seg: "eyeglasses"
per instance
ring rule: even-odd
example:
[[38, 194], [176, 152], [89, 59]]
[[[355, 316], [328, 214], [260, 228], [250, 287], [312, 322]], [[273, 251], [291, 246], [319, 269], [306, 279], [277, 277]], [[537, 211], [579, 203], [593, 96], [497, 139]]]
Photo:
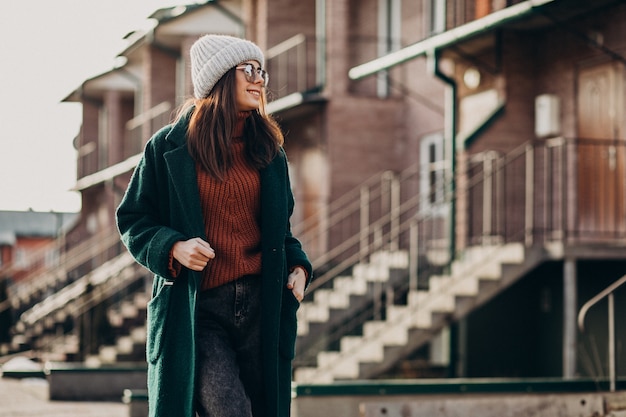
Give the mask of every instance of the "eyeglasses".
[[236, 70], [243, 70], [245, 76], [247, 81], [251, 83], [255, 82], [259, 75], [263, 81], [263, 87], [267, 87], [269, 80], [269, 76], [267, 72], [260, 67], [256, 68], [253, 64], [247, 63], [239, 66], [235, 67]]

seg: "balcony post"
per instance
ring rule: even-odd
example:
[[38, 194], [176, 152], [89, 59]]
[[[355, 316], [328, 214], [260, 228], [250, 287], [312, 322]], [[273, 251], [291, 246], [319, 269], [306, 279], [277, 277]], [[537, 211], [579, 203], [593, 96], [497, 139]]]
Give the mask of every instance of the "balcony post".
[[360, 202], [360, 244], [359, 248], [360, 260], [364, 260], [367, 256], [369, 249], [369, 231], [370, 227], [369, 222], [369, 203], [370, 197], [369, 188], [366, 186], [361, 187]]
[[564, 261], [563, 288], [563, 343], [562, 347], [563, 351], [563, 379], [572, 379], [576, 376], [577, 348], [577, 329], [576, 325], [577, 319], [577, 281], [576, 258], [566, 258]]
[[533, 242], [534, 205], [534, 149], [532, 144], [526, 145], [525, 176], [525, 246], [531, 246]]

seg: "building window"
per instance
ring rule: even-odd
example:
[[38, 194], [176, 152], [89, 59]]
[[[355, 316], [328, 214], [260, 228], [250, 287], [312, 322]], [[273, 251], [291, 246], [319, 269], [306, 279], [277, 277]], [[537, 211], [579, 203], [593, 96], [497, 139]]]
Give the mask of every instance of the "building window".
[[435, 133], [423, 137], [420, 143], [420, 204], [421, 212], [425, 214], [436, 215], [444, 215], [446, 206], [445, 189], [445, 177], [444, 144], [443, 133]]

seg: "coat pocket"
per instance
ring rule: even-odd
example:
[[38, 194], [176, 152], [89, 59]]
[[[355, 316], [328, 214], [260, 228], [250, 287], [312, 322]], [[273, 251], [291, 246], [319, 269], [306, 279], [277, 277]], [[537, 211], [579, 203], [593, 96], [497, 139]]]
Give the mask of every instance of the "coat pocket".
[[290, 360], [295, 357], [295, 346], [297, 334], [297, 311], [300, 305], [298, 301], [290, 290], [283, 290], [283, 295], [281, 315], [281, 320], [279, 334], [279, 351], [282, 356]]
[[153, 297], [149, 302], [147, 306], [147, 331], [146, 356], [148, 361], [153, 364], [157, 361], [161, 354], [163, 347], [166, 330], [167, 318], [169, 308], [170, 296], [172, 288], [172, 281], [166, 281], [157, 277], [161, 281], [160, 286], [155, 293]]

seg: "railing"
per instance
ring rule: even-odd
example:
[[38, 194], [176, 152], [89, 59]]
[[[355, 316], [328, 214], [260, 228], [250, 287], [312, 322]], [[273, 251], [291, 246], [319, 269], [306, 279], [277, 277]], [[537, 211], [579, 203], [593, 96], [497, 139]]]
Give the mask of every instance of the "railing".
[[273, 101], [294, 93], [302, 93], [319, 87], [322, 68], [317, 56], [317, 41], [313, 38], [308, 37], [303, 34], [298, 34], [268, 49], [266, 53], [267, 60], [266, 67], [270, 76], [269, 89]]
[[[418, 254], [425, 256], [423, 261], [440, 265], [443, 258], [445, 263], [449, 258], [445, 253], [448, 229], [447, 220], [441, 209], [423, 209], [427, 206], [432, 207], [431, 195], [418, 193], [417, 186], [421, 174], [418, 166], [414, 165], [397, 174], [387, 171], [371, 178], [358, 188], [346, 194], [331, 204], [325, 218], [311, 217], [294, 227], [294, 234], [300, 238], [306, 248], [317, 248], [313, 257], [313, 267], [318, 272], [308, 291], [327, 285], [336, 276], [359, 262], [366, 261], [372, 253], [382, 250], [408, 249], [412, 234], [421, 236]], [[444, 193], [436, 193], [438, 199], [434, 204], [439, 208], [444, 206], [450, 201], [450, 197]]]
[[[463, 246], [457, 247], [457, 252], [472, 246], [495, 246], [511, 242], [520, 242], [528, 246], [552, 242], [577, 243], [607, 243], [626, 242], [626, 230], [619, 215], [624, 209], [619, 200], [606, 200], [598, 212], [586, 203], [582, 193], [590, 192], [586, 184], [593, 184], [593, 192], [600, 196], [610, 196], [623, 184], [621, 167], [626, 167], [626, 145], [615, 141], [556, 138], [549, 140], [527, 142], [506, 153], [489, 151], [471, 155], [459, 168], [456, 194], [450, 194], [449, 174], [444, 171], [444, 180], [428, 193], [423, 192], [424, 178], [432, 177], [432, 169], [415, 165], [399, 173], [385, 172], [368, 179], [358, 188], [331, 203], [326, 210], [295, 225], [293, 231], [312, 255], [315, 277], [308, 291], [331, 287], [335, 277], [349, 272], [354, 265], [369, 259], [369, 255], [377, 251], [402, 249], [410, 253], [409, 270], [402, 285], [388, 290], [398, 299], [409, 288], [427, 287], [430, 274], [441, 272], [456, 256], [449, 247], [451, 229], [448, 210], [454, 198], [464, 216], [454, 231], [462, 236]], [[323, 342], [332, 345], [343, 335], [355, 330], [371, 317], [384, 315], [384, 303], [373, 299], [368, 310], [356, 312], [349, 323], [325, 335]], [[299, 346], [300, 354], [311, 357], [308, 346]], [[387, 290], [381, 289], [374, 297], [382, 296]], [[601, 163], [608, 154], [609, 164]], [[590, 159], [581, 162], [581, 155]]]
[[626, 240], [626, 207], [622, 201], [626, 195], [626, 188], [622, 179], [626, 165], [626, 142], [619, 140], [594, 140], [578, 138], [557, 138], [543, 141], [528, 142], [505, 154], [489, 151], [472, 155], [466, 163], [467, 178], [476, 178], [459, 191], [458, 199], [467, 198], [464, 202], [468, 215], [466, 238], [469, 246], [495, 242], [516, 240], [521, 235], [527, 245], [550, 241], [608, 243]]
[[[119, 254], [122, 250], [118, 232], [113, 228], [96, 234], [65, 251], [60, 252], [60, 256], [57, 263], [43, 270], [37, 269], [31, 271], [17, 282], [8, 287], [9, 299], [0, 306], [0, 312], [10, 308], [19, 314], [42, 300], [51, 294], [69, 284], [104, 262]], [[0, 271], [1, 276], [9, 279], [15, 269], [15, 265], [8, 265]], [[47, 256], [45, 252], [36, 252], [29, 257], [29, 263], [40, 263], [39, 258]]]
[[611, 393], [616, 391], [616, 358], [615, 345], [616, 341], [615, 336], [615, 316], [614, 291], [626, 283], [626, 274], [619, 279], [592, 298], [583, 305], [580, 310], [578, 316], [578, 326], [581, 333], [585, 333], [585, 317], [590, 308], [591, 308], [606, 297], [608, 300], [608, 364], [610, 388]]
[[[107, 230], [101, 230], [97, 233], [83, 240], [78, 244], [65, 249], [66, 244], [64, 236], [59, 237], [54, 243], [31, 253], [25, 261], [30, 266], [27, 272], [23, 273], [18, 265], [12, 264], [4, 265], [0, 270], [0, 278], [12, 281], [16, 274], [20, 273], [19, 281], [9, 285], [8, 291], [10, 295], [9, 299], [0, 303], [0, 312], [10, 308], [19, 314], [37, 303], [50, 294], [83, 276], [98, 266], [118, 255], [123, 251], [117, 230], [113, 227]], [[128, 140], [124, 145], [123, 158], [128, 158], [140, 154], [143, 148], [144, 140], [171, 120], [172, 105], [168, 102], [163, 102], [138, 115], [126, 123], [126, 128]], [[59, 255], [55, 263], [46, 262], [51, 250]], [[110, 179], [104, 175], [97, 181], [104, 181]], [[91, 158], [97, 153], [94, 146], [93, 152], [89, 152]], [[119, 172], [108, 175], [118, 175]], [[34, 267], [40, 265], [46, 267]]]
[[310, 365], [314, 360], [317, 352], [336, 345], [342, 336], [355, 333], [364, 322], [376, 318], [384, 318], [387, 304], [392, 304], [409, 290], [427, 285], [427, 277], [443, 268], [450, 260], [448, 244], [449, 240], [448, 207], [452, 197], [441, 188], [447, 189], [445, 180], [427, 192], [419, 193], [418, 186], [421, 178], [441, 169], [440, 164], [426, 169], [414, 165], [398, 173], [386, 171], [372, 177], [357, 188], [333, 202], [328, 208], [324, 215], [313, 216], [294, 226], [293, 231], [311, 255], [316, 277], [307, 290], [310, 294], [320, 288], [329, 288], [336, 277], [350, 271], [355, 264], [369, 261], [371, 255], [377, 252], [403, 250], [409, 255], [409, 267], [406, 274], [393, 282], [376, 284], [372, 298], [361, 303], [359, 309], [346, 320], [338, 324], [330, 323], [327, 333], [319, 337], [300, 339], [298, 346], [298, 354], [294, 366]]
[[[18, 265], [12, 264], [3, 266], [0, 270], [0, 278], [7, 280], [7, 299], [0, 303], [0, 313], [11, 308], [17, 320], [13, 330], [18, 334], [26, 332], [30, 329], [43, 327], [42, 323], [62, 309], [77, 319], [106, 299], [114, 296], [144, 277], [137, 269], [133, 260], [130, 265], [118, 263], [126, 253], [121, 244], [116, 227], [111, 227], [83, 239], [79, 243], [68, 248], [63, 235], [51, 246], [59, 255], [53, 264], [47, 263], [45, 268], [32, 268], [23, 274]], [[171, 120], [171, 104], [166, 101], [127, 121], [122, 153], [124, 158], [140, 153], [147, 138]], [[90, 175], [89, 184], [105, 181], [124, 172], [110, 167]], [[30, 253], [26, 263], [30, 265], [39, 265], [44, 263], [50, 252], [48, 247], [39, 251]], [[80, 155], [81, 160], [91, 158], [92, 162], [99, 159], [95, 145]], [[22, 274], [17, 282], [13, 280], [17, 271]], [[106, 265], [121, 266], [117, 272]], [[121, 275], [126, 277], [122, 283], [116, 278]], [[117, 165], [125, 167], [130, 159]], [[134, 271], [133, 277], [127, 275]], [[132, 168], [128, 167], [124, 173]]]
[[[75, 327], [79, 327], [88, 333], [83, 339], [82, 351], [77, 353], [82, 356], [96, 352], [98, 347], [93, 341], [93, 336], [89, 337], [101, 323], [92, 324], [92, 317], [88, 314], [91, 309], [103, 304], [110, 305], [108, 301], [117, 299], [126, 294], [129, 288], [136, 288], [139, 284], [143, 284], [148, 274], [132, 258], [126, 251], [113, 259], [102, 264], [89, 273], [81, 277], [38, 303], [30, 309], [21, 314], [15, 326], [16, 333], [24, 336], [28, 341], [34, 340], [33, 348], [42, 351], [52, 351], [55, 343], [66, 335], [57, 335], [54, 328], [46, 328], [46, 321], [50, 321], [54, 317], [72, 317]], [[51, 332], [55, 335], [51, 338], [42, 338], [42, 336]], [[143, 290], [145, 285], [139, 285]]]
[[169, 123], [172, 119], [172, 104], [166, 101], [158, 104], [145, 112], [140, 114], [129, 120], [126, 124], [126, 129], [129, 133], [129, 140], [125, 145], [124, 152], [124, 159], [141, 153], [147, 139], [159, 129]]
[[450, 15], [455, 26], [458, 26], [486, 16], [489, 14], [521, 2], [525, 0], [504, 0], [500, 1], [484, 0], [452, 0], [447, 3], [448, 11], [449, 17]]
[[[148, 138], [159, 129], [172, 120], [172, 103], [164, 101], [127, 121], [125, 125], [125, 136], [119, 140], [120, 152], [119, 162], [141, 153]], [[95, 174], [107, 168], [104, 163], [108, 160], [108, 149], [100, 149], [98, 142], [113, 143], [117, 141], [99, 141], [93, 138], [87, 138], [91, 140], [84, 144], [78, 151], [78, 179]], [[102, 131], [97, 134], [104, 134]]]
[[[432, 184], [426, 192], [423, 179], [438, 177], [430, 175], [442, 166], [421, 167], [414, 165], [398, 173], [387, 171], [373, 177], [329, 205], [327, 209], [294, 225], [293, 232], [311, 255], [316, 277], [308, 292], [332, 285], [332, 280], [379, 250], [406, 250], [410, 255], [410, 267], [402, 290], [428, 285], [428, 276], [449, 264], [456, 254], [449, 251], [451, 228], [448, 209], [454, 198], [466, 217], [453, 230], [463, 237], [457, 251], [469, 246], [498, 244], [515, 241], [528, 245], [552, 241], [572, 241], [613, 242], [626, 240], [626, 225], [620, 223], [624, 209], [620, 199], [606, 200], [598, 213], [582, 199], [580, 192], [594, 192], [601, 196], [613, 195], [623, 187], [622, 175], [626, 162], [626, 152], [621, 142], [561, 138], [547, 141], [528, 142], [505, 154], [491, 151], [473, 155], [459, 166], [456, 194], [449, 193], [450, 174], [444, 170], [443, 181]], [[33, 276], [10, 288], [11, 300], [17, 312], [23, 311], [53, 292], [78, 279], [122, 252], [117, 231], [110, 230], [91, 238], [63, 253], [59, 265], [42, 275]], [[357, 326], [373, 314], [379, 314], [374, 311], [363, 315], [353, 325]], [[607, 163], [591, 163], [606, 157]], [[592, 191], [586, 185], [593, 184]]]
[[[525, 143], [507, 153], [488, 151], [471, 155], [460, 169], [458, 176], [463, 178], [453, 196], [449, 192], [449, 174], [443, 175], [444, 180], [428, 193], [419, 190], [420, 182], [434, 171], [414, 165], [399, 173], [385, 172], [372, 177], [357, 188], [334, 201], [324, 210], [294, 226], [293, 232], [313, 256], [313, 265], [319, 272], [309, 291], [324, 285], [340, 272], [365, 259], [372, 252], [383, 249], [408, 249], [410, 226], [418, 227], [418, 253], [436, 264], [449, 262], [454, 254], [445, 253], [449, 237], [448, 208], [453, 199], [463, 204], [465, 223], [459, 226], [465, 242], [463, 246], [490, 245], [520, 240], [529, 246], [536, 242], [569, 241], [613, 242], [626, 240], [626, 207], [613, 195], [617, 192], [626, 197], [626, 189], [621, 178], [626, 162], [626, 142], [558, 138], [550, 140]], [[586, 202], [588, 191], [607, 198], [596, 210]], [[597, 155], [594, 161], [581, 161], [581, 155]], [[609, 164], [603, 164], [604, 154], [616, 159]]]

